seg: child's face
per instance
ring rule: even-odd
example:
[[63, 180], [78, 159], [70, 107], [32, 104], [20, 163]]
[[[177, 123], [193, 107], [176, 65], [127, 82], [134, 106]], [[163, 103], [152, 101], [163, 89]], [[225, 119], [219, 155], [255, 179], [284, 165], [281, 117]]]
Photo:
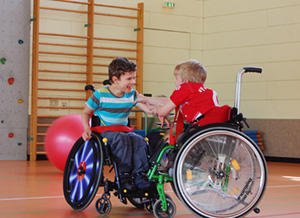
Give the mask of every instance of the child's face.
[[182, 81], [181, 75], [175, 73], [175, 77], [176, 79], [175, 84], [177, 89], [183, 82], [184, 84], [184, 81]]
[[114, 82], [116, 84], [117, 84], [120, 90], [121, 91], [126, 93], [130, 93], [136, 82], [136, 71], [132, 71], [130, 72], [126, 72], [125, 74], [121, 75], [119, 79], [117, 77]]

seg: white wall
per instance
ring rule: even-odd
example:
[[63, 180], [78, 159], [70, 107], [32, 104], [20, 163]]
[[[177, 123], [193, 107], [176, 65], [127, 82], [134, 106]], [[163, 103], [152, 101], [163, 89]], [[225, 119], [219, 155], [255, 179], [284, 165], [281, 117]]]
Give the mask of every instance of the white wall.
[[259, 0], [243, 1], [233, 0], [223, 1], [211, 0], [204, 2], [204, 20], [203, 63], [207, 66], [209, 73], [208, 85], [216, 90], [222, 103], [232, 104], [235, 72], [240, 68], [247, 66], [253, 66], [262, 67], [263, 71], [262, 75], [245, 75], [243, 80], [241, 110], [250, 118], [273, 119], [299, 119], [300, 94], [300, 74], [298, 73], [300, 64], [300, 14], [298, 13], [300, 9], [300, 1], [292, 0], [281, 1], [279, 0]]
[[[244, 75], [243, 80], [241, 110], [248, 118], [265, 119], [299, 119], [300, 94], [300, 75], [298, 71], [300, 63], [300, 1], [296, 0], [228, 0], [224, 1], [216, 0], [173, 0], [176, 8], [170, 9], [162, 8], [164, 0], [115, 0], [109, 1], [95, 0], [96, 3], [132, 7], [136, 7], [138, 2], [144, 2], [145, 14], [144, 21], [144, 70], [143, 83], [144, 93], [150, 93], [154, 96], [163, 94], [169, 96], [175, 88], [173, 70], [177, 63], [193, 58], [202, 62], [208, 71], [207, 87], [214, 89], [218, 92], [220, 103], [233, 105], [235, 85], [235, 78], [237, 71], [243, 67], [252, 66], [264, 68], [262, 75]], [[78, 17], [70, 17], [71, 24], [61, 20], [66, 18], [58, 17], [49, 17], [47, 18], [61, 22], [66, 25], [44, 25], [42, 28], [61, 29], [72, 34], [78, 34], [82, 31], [86, 31]], [[128, 37], [128, 32], [114, 32], [114, 27], [118, 27], [118, 22], [109, 23], [112, 34], [120, 34], [119, 38]]]
[[262, 75], [254, 74], [243, 76], [241, 110], [248, 118], [265, 119], [299, 119], [300, 95], [300, 76], [298, 72], [300, 64], [300, 8], [300, 0], [249, 0], [245, 1], [237, 0], [221, 1], [217, 0], [197, 1], [180, 1], [176, 0], [174, 9], [161, 9], [161, 1], [145, 1], [145, 15], [144, 93], [161, 94], [170, 95], [174, 87], [173, 69], [178, 62], [193, 58], [197, 59], [205, 65], [208, 71], [207, 87], [214, 89], [218, 92], [220, 103], [234, 105], [234, 100], [236, 73], [241, 68], [251, 66], [264, 68]]
[[203, 2], [194, 0], [178, 1], [180, 0], [174, 1], [175, 5], [174, 9], [167, 9], [162, 7], [164, 1], [158, 0], [153, 1], [144, 1], [145, 6], [144, 59], [144, 93], [150, 93], [154, 96], [161, 95], [165, 95], [169, 96], [175, 88], [175, 80], [173, 74], [174, 67], [180, 62], [193, 58], [202, 61], [202, 49], [203, 27]]

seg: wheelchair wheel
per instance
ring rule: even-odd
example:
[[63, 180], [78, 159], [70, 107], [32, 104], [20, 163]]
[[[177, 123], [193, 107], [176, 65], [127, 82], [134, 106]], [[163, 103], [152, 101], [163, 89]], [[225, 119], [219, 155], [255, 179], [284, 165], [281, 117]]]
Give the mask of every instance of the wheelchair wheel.
[[153, 207], [153, 212], [156, 218], [171, 218], [175, 216], [176, 212], [176, 206], [173, 201], [168, 198], [166, 199], [167, 203], [167, 210], [165, 211], [163, 211], [162, 206], [162, 201], [160, 200], [156, 201], [156, 202]]
[[102, 175], [103, 163], [103, 153], [101, 145], [99, 138], [96, 134], [92, 133], [92, 138], [86, 142], [81, 138], [77, 140], [70, 152], [65, 166], [63, 184], [64, 195], [67, 202], [74, 210], [79, 211], [83, 210], [90, 204], [94, 197], [98, 189], [100, 180]]
[[102, 215], [106, 215], [110, 213], [112, 207], [110, 199], [108, 198], [106, 194], [105, 195], [98, 199], [97, 200], [95, 204], [95, 207], [97, 212]]
[[176, 158], [174, 167], [175, 171], [174, 176], [174, 183], [176, 191], [180, 199], [187, 208], [197, 216], [225, 218], [234, 217], [242, 217], [254, 209], [264, 193], [267, 179], [267, 169], [265, 160], [258, 146], [248, 137], [242, 133], [234, 129], [226, 127], [216, 127], [202, 130], [189, 138], [183, 145]]

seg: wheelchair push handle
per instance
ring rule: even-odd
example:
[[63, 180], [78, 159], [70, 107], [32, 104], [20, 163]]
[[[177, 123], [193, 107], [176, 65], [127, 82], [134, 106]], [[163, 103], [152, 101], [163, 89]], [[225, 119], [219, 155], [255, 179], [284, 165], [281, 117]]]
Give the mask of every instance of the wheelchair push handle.
[[95, 92], [95, 87], [92, 85], [86, 85], [85, 87], [85, 91], [92, 90], [90, 91]]
[[262, 73], [262, 69], [261, 68], [251, 67], [245, 67], [239, 71], [237, 75], [236, 82], [236, 86], [235, 99], [234, 106], [237, 110], [237, 113], [239, 113], [240, 101], [241, 89], [242, 75], [245, 73]]
[[262, 73], [262, 69], [260, 68], [250, 67], [247, 67], [243, 68], [245, 71], [245, 73]]
[[[85, 91], [91, 90], [93, 93], [96, 91], [95, 87], [92, 85], [86, 85], [85, 87]], [[109, 80], [104, 80], [103, 83], [103, 85], [111, 85], [111, 84]]]

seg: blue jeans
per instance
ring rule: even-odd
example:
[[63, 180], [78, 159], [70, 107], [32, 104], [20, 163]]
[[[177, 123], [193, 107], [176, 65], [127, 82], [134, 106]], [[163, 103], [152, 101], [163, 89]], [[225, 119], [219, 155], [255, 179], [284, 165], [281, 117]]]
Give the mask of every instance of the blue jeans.
[[110, 149], [113, 156], [113, 160], [116, 162], [120, 174], [125, 173], [129, 173], [133, 175], [144, 172], [148, 171], [149, 167], [147, 155], [147, 144], [144, 138], [132, 132], [116, 132], [108, 131], [101, 133], [101, 136], [107, 138]]

